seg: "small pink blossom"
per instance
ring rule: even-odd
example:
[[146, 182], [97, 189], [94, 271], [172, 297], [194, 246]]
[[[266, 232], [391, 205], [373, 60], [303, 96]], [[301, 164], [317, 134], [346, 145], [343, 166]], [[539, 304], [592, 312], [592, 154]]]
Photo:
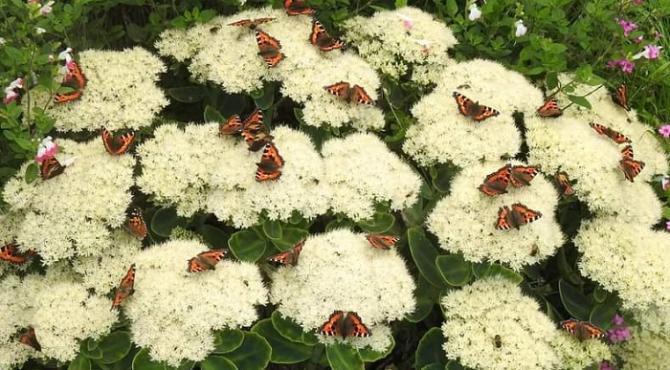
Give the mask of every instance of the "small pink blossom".
[[633, 3], [636, 5], [642, 5], [644, 2], [644, 0], [633, 0]]
[[631, 338], [631, 334], [630, 329], [626, 325], [623, 317], [618, 314], [616, 314], [612, 320], [613, 327], [607, 331], [608, 340], [612, 343], [618, 343], [630, 340]]
[[616, 370], [616, 369], [613, 364], [606, 360], [604, 360], [600, 363], [599, 370]]
[[665, 124], [658, 128], [658, 133], [665, 138], [670, 138], [670, 124]]
[[633, 22], [622, 19], [621, 19], [617, 21], [619, 22], [618, 23], [622, 28], [624, 32], [624, 36], [627, 37], [634, 31], [639, 27]]
[[666, 221], [666, 230], [670, 231], [670, 221]]
[[646, 59], [653, 60], [658, 58], [660, 54], [660, 49], [661, 51], [662, 47], [655, 45], [646, 45], [643, 52], [644, 53], [646, 53], [643, 55]]
[[3, 103], [6, 105], [17, 100], [20, 96], [20, 90], [23, 89], [24, 83], [23, 78], [18, 78], [13, 81], [5, 88], [4, 93], [5, 91], [5, 96], [3, 99]]
[[623, 59], [619, 60], [614, 60], [610, 61], [607, 63], [607, 67], [612, 68], [620, 68], [622, 72], [629, 74], [633, 72], [635, 66], [634, 62], [630, 61], [626, 59]]
[[398, 14], [398, 15], [401, 19], [403, 24], [403, 27], [408, 31], [412, 29], [413, 27], [413, 20], [409, 17], [402, 14]]
[[51, 13], [53, 9], [52, 7], [54, 3], [54, 1], [50, 1], [48, 2], [40, 8], [39, 13], [42, 15], [47, 15]]
[[664, 190], [662, 191], [667, 191], [670, 187], [670, 177], [667, 176], [663, 176], [660, 181], [661, 185], [661, 188]]
[[38, 148], [38, 151], [34, 161], [41, 163], [44, 161], [54, 157], [58, 152], [59, 148], [57, 144], [53, 142], [51, 136], [46, 136], [41, 142]]
[[644, 36], [642, 35], [639, 36], [632, 40], [637, 44], [641, 43], [644, 40]]

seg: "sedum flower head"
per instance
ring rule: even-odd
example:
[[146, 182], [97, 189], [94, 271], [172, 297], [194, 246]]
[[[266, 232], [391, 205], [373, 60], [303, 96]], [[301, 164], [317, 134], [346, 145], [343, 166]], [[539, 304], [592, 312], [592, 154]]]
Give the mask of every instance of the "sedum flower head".
[[[539, 174], [533, 179], [530, 186], [515, 188], [510, 185], [507, 189], [508, 193], [490, 197], [482, 193], [478, 188], [484, 181], [487, 175], [504, 166], [506, 162], [489, 162], [466, 167], [452, 181], [450, 194], [438, 202], [427, 220], [428, 229], [439, 239], [441, 247], [453, 253], [462, 253], [467, 260], [475, 262], [492, 261], [499, 261], [510, 265], [513, 269], [518, 270], [524, 266], [538, 262], [554, 254], [555, 250], [563, 244], [564, 238], [559, 226], [554, 217], [555, 210], [558, 203], [557, 193], [553, 185]], [[496, 224], [500, 207], [509, 206], [515, 203], [520, 203], [535, 211], [539, 211], [543, 216], [536, 221], [522, 226], [518, 229], [496, 230]], [[520, 165], [520, 162], [513, 161], [511, 165]]]
[[218, 263], [213, 270], [197, 273], [187, 273], [187, 261], [208, 248], [198, 240], [177, 240], [166, 242], [143, 251], [135, 259], [136, 269], [135, 292], [124, 304], [126, 313], [131, 322], [131, 332], [133, 340], [137, 345], [148, 349], [152, 358], [157, 361], [164, 361], [171, 366], [178, 366], [183, 359], [201, 361], [214, 349], [214, 330], [250, 326], [257, 318], [256, 305], [266, 304], [267, 292], [257, 267], [250, 263], [225, 260]]
[[[401, 319], [414, 310], [415, 303], [413, 293], [415, 286], [402, 258], [395, 250], [379, 250], [371, 247], [365, 236], [345, 229], [339, 229], [323, 234], [309, 237], [306, 241], [296, 266], [279, 268], [272, 274], [271, 301], [282, 315], [291, 317], [307, 331], [318, 330], [335, 310], [352, 311], [357, 313], [373, 334], [368, 338], [347, 338], [346, 340], [356, 347], [370, 346], [373, 350], [384, 351], [391, 343], [391, 333], [387, 326], [387, 322]], [[334, 339], [319, 336], [322, 341], [329, 343]]]
[[34, 311], [33, 301], [33, 296], [39, 289], [36, 285], [39, 281], [30, 276], [23, 281], [17, 276], [9, 275], [0, 281], [0, 290], [3, 292], [0, 295], [0, 306], [3, 308], [0, 311], [0, 369], [10, 369], [19, 366], [29, 359], [28, 358], [36, 353], [31, 347], [21, 344], [16, 340], [15, 335], [20, 330], [30, 325], [30, 321]]
[[608, 291], [616, 291], [623, 302], [623, 307], [643, 310], [654, 306], [661, 307], [670, 304], [670, 257], [667, 252], [667, 247], [670, 242], [670, 235], [664, 232], [652, 231], [649, 226], [614, 217], [602, 217], [583, 224], [574, 242], [582, 255], [579, 267], [582, 274], [599, 283]]
[[559, 357], [561, 365], [559, 369], [570, 370], [582, 370], [596, 364], [600, 364], [602, 360], [612, 360], [612, 355], [610, 349], [604, 342], [597, 340], [591, 340], [579, 341], [573, 336], [562, 330], [559, 334], [555, 336], [552, 342], [552, 347]]
[[332, 139], [323, 144], [322, 153], [324, 157], [326, 183], [331, 187], [331, 207], [336, 212], [340, 212], [355, 220], [365, 219], [373, 216], [375, 202], [390, 202], [391, 209], [400, 210], [412, 205], [418, 199], [421, 183], [421, 179], [412, 169], [392, 152], [388, 148], [379, 138], [372, 134], [359, 133], [348, 136], [342, 139]]
[[661, 369], [667, 368], [670, 357], [670, 336], [665, 335], [661, 335], [652, 331], [643, 330], [635, 330], [632, 335], [632, 339], [616, 349], [616, 353], [623, 361], [624, 364], [621, 370], [638, 370]]
[[[500, 277], [479, 280], [462, 289], [449, 292], [442, 300], [443, 311], [445, 315], [445, 321], [442, 328], [446, 341], [443, 347], [449, 359], [457, 361], [462, 365], [477, 370], [507, 370], [554, 369], [558, 367], [559, 358], [552, 348], [552, 344], [558, 334], [555, 326], [546, 315], [540, 312], [536, 301], [523, 295], [520, 289], [513, 283]], [[496, 335], [500, 337], [500, 348], [496, 344]]]

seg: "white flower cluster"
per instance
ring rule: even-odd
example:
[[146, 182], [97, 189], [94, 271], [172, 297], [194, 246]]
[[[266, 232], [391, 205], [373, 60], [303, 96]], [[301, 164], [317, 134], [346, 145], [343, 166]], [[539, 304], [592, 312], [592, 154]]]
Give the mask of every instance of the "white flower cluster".
[[331, 139], [324, 144], [322, 150], [325, 166], [325, 179], [331, 190], [331, 207], [336, 212], [340, 212], [355, 220], [365, 219], [374, 216], [374, 202], [390, 201], [391, 210], [400, 210], [410, 206], [418, 199], [421, 183], [420, 177], [382, 142], [379, 138], [372, 134], [359, 133], [350, 135], [343, 139]]
[[187, 273], [187, 260], [208, 249], [204, 244], [196, 240], [173, 240], [157, 245], [138, 254], [134, 261], [136, 265], [135, 293], [124, 302], [125, 311], [131, 322], [131, 332], [133, 340], [137, 345], [148, 349], [152, 358], [157, 361], [164, 361], [171, 366], [178, 366], [183, 359], [201, 361], [215, 348], [213, 330], [250, 326], [257, 318], [256, 305], [266, 304], [267, 292], [257, 266], [246, 262], [220, 261], [213, 270], [196, 273]]
[[95, 255], [110, 247], [110, 234], [108, 227], [116, 228], [122, 225], [126, 218], [126, 210], [131, 200], [130, 188], [134, 182], [132, 177], [135, 161], [132, 156], [109, 156], [99, 138], [85, 143], [78, 143], [68, 140], [58, 140], [61, 151], [57, 156], [60, 162], [73, 161], [62, 174], [46, 180], [39, 179], [28, 185], [23, 178], [29, 163], [23, 166], [16, 176], [7, 183], [4, 189], [3, 198], [10, 206], [16, 218], [24, 215], [22, 220], [11, 221], [17, 226], [14, 237], [22, 252], [31, 249], [42, 256], [44, 263], [50, 264], [58, 260], [75, 256], [86, 256]]
[[547, 316], [540, 312], [536, 301], [523, 295], [518, 287], [508, 280], [499, 277], [479, 280], [462, 289], [449, 292], [442, 300], [445, 321], [442, 328], [446, 341], [443, 347], [449, 359], [458, 361], [461, 365], [478, 370], [527, 370], [554, 369], [558, 368], [560, 358], [551, 346], [558, 334], [555, 326]]
[[588, 340], [582, 341], [576, 340], [574, 336], [564, 331], [555, 336], [551, 344], [553, 348], [556, 352], [560, 359], [560, 369], [567, 370], [582, 370], [590, 366], [599, 364], [602, 360], [612, 360], [612, 354], [607, 344], [599, 340]]
[[[454, 253], [461, 252], [465, 259], [474, 262], [497, 261], [509, 264], [516, 271], [524, 266], [536, 263], [554, 254], [565, 240], [554, 215], [558, 202], [557, 191], [540, 173], [533, 179], [530, 185], [516, 188], [510, 185], [507, 189], [508, 193], [491, 197], [481, 192], [478, 188], [484, 181], [487, 175], [504, 166], [507, 162], [488, 162], [484, 164], [475, 164], [466, 168], [452, 180], [450, 194], [438, 202], [427, 220], [428, 229], [438, 237], [442, 248]], [[500, 207], [509, 206], [515, 203], [520, 203], [533, 210], [541, 213], [542, 217], [537, 221], [521, 226], [519, 230], [497, 230], [496, 225]], [[511, 161], [511, 165], [521, 165], [516, 161]]]
[[[423, 97], [412, 109], [412, 113], [418, 122], [407, 130], [407, 139], [403, 146], [403, 150], [422, 165], [428, 165], [450, 161], [459, 166], [466, 166], [482, 160], [496, 160], [503, 156], [513, 156], [519, 151], [521, 139], [512, 117], [514, 111], [533, 112], [542, 102], [542, 93], [520, 74], [506, 69], [500, 64], [490, 61], [475, 59], [470, 61], [454, 64], [447, 67], [431, 93]], [[476, 102], [499, 111], [500, 115], [478, 122], [461, 114], [453, 94], [455, 91]], [[511, 95], [504, 91], [515, 91]]]
[[623, 302], [623, 307], [643, 310], [654, 306], [663, 307], [670, 305], [670, 254], [668, 256], [669, 234], [650, 230], [649, 226], [630, 222], [624, 219], [614, 217], [606, 218], [595, 219], [584, 224], [574, 241], [582, 256], [579, 267], [582, 274], [600, 283], [606, 290], [617, 291]]
[[411, 74], [410, 79], [421, 85], [426, 85], [435, 82], [444, 68], [452, 62], [446, 51], [455, 45], [457, 41], [450, 29], [442, 22], [434, 19], [432, 15], [414, 7], [404, 7], [396, 10], [379, 10], [370, 18], [358, 16], [343, 23], [343, 27], [346, 31], [345, 38], [349, 43], [353, 44], [364, 59], [382, 73], [397, 79]]
[[0, 311], [0, 369], [10, 369], [20, 365], [36, 352], [30, 347], [18, 342], [16, 335], [19, 331], [30, 325], [30, 319], [34, 311], [32, 307], [32, 301], [33, 297], [28, 295], [28, 291], [27, 287], [31, 285], [28, 281], [34, 281], [34, 279], [28, 278], [23, 282], [16, 276], [9, 275], [0, 281], [0, 290], [3, 292], [0, 295], [0, 305], [2, 308]]
[[[304, 105], [303, 118], [306, 123], [313, 126], [329, 125], [339, 127], [349, 123], [360, 129], [381, 129], [384, 125], [384, 118], [380, 109], [365, 105], [345, 102], [328, 93], [323, 87], [343, 81], [362, 86], [372, 99], [376, 99], [380, 81], [374, 70], [361, 58], [349, 51], [338, 51], [323, 52], [309, 42], [312, 27], [310, 17], [288, 17], [283, 9], [260, 8], [247, 10], [228, 17], [219, 17], [185, 31], [166, 30], [156, 45], [161, 55], [172, 56], [181, 61], [190, 57], [189, 69], [195, 78], [202, 81], [211, 81], [222, 86], [228, 93], [249, 92], [260, 89], [265, 81], [282, 81], [282, 94]], [[278, 40], [285, 58], [273, 68], [269, 68], [260, 56], [254, 32], [245, 27], [236, 27], [228, 24], [245, 19], [254, 19], [272, 16], [274, 20], [257, 27]]]
[[85, 50], [78, 55], [78, 62], [87, 80], [86, 86], [80, 99], [69, 103], [53, 105], [48, 113], [55, 118], [55, 128], [60, 131], [94, 131], [104, 127], [111, 130], [130, 128], [136, 129], [151, 125], [152, 121], [168, 102], [163, 92], [156, 84], [160, 73], [167, 71], [161, 60], [144, 49], [138, 47], [122, 51]]
[[670, 336], [660, 334], [647, 330], [634, 330], [632, 332], [632, 339], [621, 345], [616, 352], [618, 356], [622, 358], [624, 364], [621, 370], [636, 370], [667, 369], [670, 358]]
[[[272, 274], [271, 303], [278, 305], [277, 309], [282, 315], [292, 318], [307, 331], [319, 330], [334, 311], [356, 312], [373, 335], [365, 338], [346, 338], [349, 343], [358, 348], [369, 346], [374, 350], [383, 352], [391, 343], [391, 333], [387, 326], [388, 321], [397, 320], [412, 312], [415, 304], [413, 294], [415, 287], [413, 280], [406, 267], [405, 262], [395, 250], [381, 250], [371, 247], [363, 234], [357, 234], [345, 229], [339, 229], [323, 234], [309, 237], [305, 243], [296, 266], [279, 268]], [[319, 335], [319, 339], [329, 344], [333, 339]]]

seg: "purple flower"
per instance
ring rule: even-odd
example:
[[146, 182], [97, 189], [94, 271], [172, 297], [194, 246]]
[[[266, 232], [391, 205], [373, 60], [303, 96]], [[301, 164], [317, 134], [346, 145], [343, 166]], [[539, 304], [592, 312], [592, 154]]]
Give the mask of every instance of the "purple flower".
[[650, 60], [656, 59], [659, 57], [660, 51], [662, 47], [655, 45], [646, 45], [644, 49], [644, 57]]
[[612, 343], [618, 343], [626, 341], [631, 338], [631, 333], [629, 329], [625, 324], [624, 318], [620, 315], [616, 314], [612, 320], [612, 323], [615, 325], [607, 331], [608, 340]]
[[644, 0], [633, 0], [633, 3], [636, 5], [641, 5], [643, 4]]
[[670, 231], [670, 221], [666, 221], [666, 230]]
[[620, 60], [612, 60], [607, 63], [607, 67], [610, 68], [620, 68], [622, 72], [629, 74], [633, 72], [635, 66], [634, 62], [630, 61], [626, 59], [622, 59]]
[[612, 323], [616, 326], [620, 326], [625, 324], [624, 318], [621, 315], [617, 314], [616, 313], [612, 320]]
[[670, 124], [664, 124], [658, 129], [658, 133], [665, 138], [670, 138]]
[[613, 364], [606, 360], [603, 360], [600, 365], [599, 370], [616, 370], [616, 369]]
[[622, 27], [624, 32], [624, 36], [627, 37], [635, 30], [637, 29], [638, 25], [632, 22], [623, 19], [619, 19], [621, 20], [618, 20], [618, 24]]

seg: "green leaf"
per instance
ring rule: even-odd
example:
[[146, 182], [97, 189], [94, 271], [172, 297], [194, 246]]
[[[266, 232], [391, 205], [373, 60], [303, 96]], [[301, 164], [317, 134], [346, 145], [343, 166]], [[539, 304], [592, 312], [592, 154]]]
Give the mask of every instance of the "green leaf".
[[68, 370], [90, 370], [91, 368], [91, 363], [89, 359], [81, 354], [79, 354], [69, 365], [67, 369]]
[[415, 311], [411, 314], [406, 316], [406, 319], [410, 322], [417, 323], [425, 319], [431, 312], [438, 299], [440, 291], [420, 275], [417, 280], [417, 287], [415, 291], [416, 301]]
[[283, 337], [274, 327], [271, 319], [269, 318], [257, 322], [252, 328], [251, 331], [262, 335], [268, 342], [272, 348], [271, 359], [271, 363], [286, 364], [293, 364], [302, 362], [307, 360], [311, 357], [312, 351], [312, 347], [304, 344], [292, 341]]
[[524, 279], [522, 275], [508, 268], [498, 264], [493, 264], [488, 272], [489, 276], [494, 276], [498, 275], [503, 277], [511, 281], [517, 285], [521, 283]]
[[282, 233], [282, 226], [280, 222], [275, 220], [268, 220], [263, 223], [262, 227], [263, 231], [267, 237], [274, 240], [278, 240], [282, 239], [283, 234]]
[[103, 353], [101, 349], [96, 345], [90, 345], [93, 341], [89, 339], [81, 343], [80, 350], [80, 354], [90, 359], [98, 360], [102, 359]]
[[446, 366], [440, 363], [434, 363], [427, 365], [423, 366], [420, 370], [444, 370]]
[[285, 338], [292, 341], [296, 342], [300, 342], [310, 345], [316, 344], [316, 342], [308, 341], [309, 342], [304, 342], [304, 332], [301, 326], [291, 319], [282, 315], [279, 311], [275, 310], [271, 316], [272, 323], [276, 331]]
[[408, 241], [410, 252], [415, 263], [421, 274], [428, 282], [437, 287], [444, 287], [444, 282], [435, 264], [438, 254], [434, 246], [427, 238], [424, 232], [421, 228], [411, 228], [407, 230]]
[[361, 358], [365, 362], [374, 362], [382, 359], [388, 356], [392, 352], [395, 347], [396, 343], [394, 337], [390, 336], [392, 342], [386, 350], [382, 352], [378, 352], [373, 350], [368, 347], [365, 347], [361, 349], [357, 349]]
[[598, 303], [602, 303], [608, 298], [609, 294], [608, 292], [599, 285], [597, 285], [593, 293], [593, 297], [596, 302]]
[[453, 254], [451, 255], [446, 255], [438, 256], [435, 261], [437, 268], [441, 275], [447, 283], [453, 286], [462, 286], [467, 284], [471, 277], [472, 270], [471, 263], [465, 260], [461, 254]]
[[461, 365], [456, 361], [450, 359], [444, 369], [447, 370], [464, 370], [464, 367]]
[[604, 302], [595, 306], [591, 311], [589, 317], [589, 321], [594, 324], [604, 329], [609, 329], [612, 324], [612, 320], [615, 315], [619, 310], [618, 300], [614, 294], [610, 294]]
[[404, 7], [407, 5], [407, 0], [395, 0], [395, 7], [396, 9]]
[[102, 352], [102, 358], [98, 361], [104, 364], [110, 364], [119, 361], [127, 355], [131, 348], [131, 343], [130, 334], [125, 331], [117, 331], [108, 335], [101, 340], [98, 346]]
[[201, 370], [238, 370], [238, 367], [231, 361], [227, 358], [215, 355], [209, 355], [205, 360], [200, 363]]
[[204, 114], [204, 121], [207, 122], [216, 122], [221, 123], [226, 121], [226, 120], [221, 113], [217, 111], [214, 107], [208, 105], [205, 107]]
[[291, 248], [300, 241], [305, 239], [309, 234], [307, 230], [299, 228], [293, 227], [284, 227], [282, 230], [282, 238], [278, 240], [271, 240], [272, 244], [276, 246], [279, 250], [283, 251], [287, 250]]
[[586, 98], [582, 96], [572, 95], [568, 94], [568, 99], [575, 104], [578, 105], [582, 106], [589, 109], [592, 107], [590, 103]]
[[272, 349], [268, 342], [261, 336], [255, 333], [244, 333], [244, 340], [241, 346], [234, 351], [225, 355], [225, 357], [235, 364], [239, 369], [250, 370], [262, 370], [266, 368], [270, 361]]
[[227, 244], [228, 239], [228, 235], [224, 231], [217, 227], [206, 224], [202, 224], [197, 230], [198, 232], [203, 238], [211, 247], [216, 249], [221, 248]]
[[144, 348], [138, 351], [133, 360], [132, 365], [132, 370], [167, 370], [165, 364], [152, 360], [148, 352], [148, 349]]
[[336, 343], [326, 346], [326, 354], [329, 364], [333, 370], [364, 370], [364, 363], [358, 351], [349, 345], [344, 343], [336, 342]]
[[548, 72], [545, 78], [545, 85], [547, 89], [547, 90], [551, 90], [555, 89], [558, 85], [559, 81], [558, 78], [558, 74], [555, 72]]
[[180, 102], [185, 103], [192, 103], [197, 102], [203, 99], [205, 95], [205, 90], [203, 87], [195, 86], [188, 86], [182, 87], [171, 88], [166, 91], [171, 97]]
[[273, 104], [274, 100], [275, 89], [273, 84], [266, 84], [263, 89], [255, 91], [250, 94], [254, 100], [256, 106], [262, 110], [266, 110], [270, 108]]
[[567, 311], [575, 318], [579, 320], [588, 320], [590, 312], [588, 299], [575, 287], [568, 283], [563, 279], [559, 279], [559, 291], [562, 303]]
[[433, 327], [425, 333], [419, 342], [415, 354], [415, 358], [414, 369], [420, 369], [424, 366], [439, 362], [444, 367], [446, 364], [446, 355], [442, 346], [445, 340], [440, 328], [436, 327]]
[[25, 182], [29, 184], [35, 181], [39, 175], [39, 169], [37, 164], [33, 162], [33, 163], [29, 164], [26, 170], [25, 175]]
[[218, 354], [225, 354], [231, 352], [235, 350], [241, 346], [244, 340], [244, 334], [241, 330], [235, 329], [223, 329], [225, 330], [220, 330], [215, 333], [215, 339], [214, 343], [215, 347], [213, 353]]
[[228, 241], [228, 244], [230, 249], [237, 259], [249, 262], [255, 262], [262, 257], [265, 252], [266, 246], [266, 240], [258, 235], [256, 232], [251, 229], [247, 229], [236, 232], [232, 235]]
[[130, 39], [137, 43], [141, 43], [147, 38], [148, 34], [147, 30], [143, 27], [141, 27], [136, 24], [131, 22], [131, 23], [126, 24], [126, 33]]
[[376, 212], [372, 218], [364, 220], [357, 222], [357, 224], [360, 228], [366, 232], [371, 233], [383, 233], [391, 229], [395, 222], [395, 218], [392, 214], [385, 212]]
[[173, 228], [178, 225], [178, 216], [176, 210], [173, 208], [161, 208], [153, 214], [151, 221], [151, 228], [154, 233], [160, 236], [169, 237]]
[[489, 272], [491, 268], [491, 265], [487, 263], [473, 263], [472, 266], [473, 274], [474, 274], [476, 278], [480, 279], [489, 275]]
[[453, 18], [458, 12], [459, 8], [457, 3], [456, 0], [446, 0], [446, 6], [447, 14], [451, 17]]

